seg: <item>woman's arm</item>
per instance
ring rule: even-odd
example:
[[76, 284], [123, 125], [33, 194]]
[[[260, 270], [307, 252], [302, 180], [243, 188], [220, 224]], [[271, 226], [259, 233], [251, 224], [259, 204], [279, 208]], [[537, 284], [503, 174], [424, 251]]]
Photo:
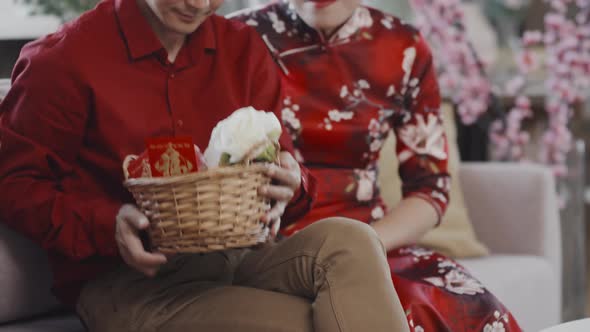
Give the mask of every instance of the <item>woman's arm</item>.
[[403, 99], [403, 111], [401, 116], [393, 120], [392, 125], [396, 138], [396, 154], [399, 161], [399, 173], [403, 184], [402, 189], [403, 199], [382, 219], [373, 224], [387, 250], [415, 243], [428, 231], [439, 224], [449, 202], [450, 178], [447, 170], [448, 148], [440, 110], [440, 95], [431, 53], [424, 39], [420, 37], [404, 51], [401, 69], [404, 73], [404, 79], [401, 86], [395, 89], [403, 94], [396, 97]]
[[414, 244], [419, 240], [431, 229], [437, 224], [438, 218], [437, 211], [426, 201], [420, 198], [414, 197], [409, 197], [404, 199], [397, 205], [382, 219], [374, 223], [373, 226], [387, 251], [407, 245]]

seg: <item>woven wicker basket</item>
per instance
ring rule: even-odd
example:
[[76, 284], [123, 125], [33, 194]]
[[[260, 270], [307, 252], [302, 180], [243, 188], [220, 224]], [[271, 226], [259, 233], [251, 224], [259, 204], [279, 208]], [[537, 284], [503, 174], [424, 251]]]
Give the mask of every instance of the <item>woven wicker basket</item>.
[[232, 248], [249, 247], [267, 241], [269, 229], [259, 220], [270, 208], [269, 201], [257, 194], [260, 186], [270, 183], [270, 179], [265, 173], [265, 166], [260, 164], [243, 165], [222, 167], [201, 172], [169, 177], [128, 179], [127, 165], [138, 156], [128, 156], [123, 164], [126, 180], [124, 184], [133, 195], [139, 208], [150, 220], [149, 232], [152, 249], [164, 253], [202, 253]]

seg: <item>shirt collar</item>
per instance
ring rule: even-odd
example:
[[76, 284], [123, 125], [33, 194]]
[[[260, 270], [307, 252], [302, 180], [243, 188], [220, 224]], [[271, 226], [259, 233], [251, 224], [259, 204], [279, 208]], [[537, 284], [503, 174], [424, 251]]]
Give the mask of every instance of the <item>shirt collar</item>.
[[[327, 42], [332, 43], [341, 43], [350, 41], [358, 36], [359, 32], [372, 27], [374, 22], [370, 9], [364, 6], [358, 6], [355, 10], [350, 18], [332, 34]], [[287, 0], [281, 0], [282, 6], [278, 7], [283, 11], [285, 19], [291, 19], [297, 28], [302, 30], [307, 33], [311, 33], [316, 36], [319, 40], [326, 40], [322, 33], [307, 25], [298, 15], [293, 5]]]
[[[163, 46], [147, 21], [141, 12], [136, 0], [115, 0], [115, 7], [117, 19], [131, 59], [135, 60], [155, 53], [162, 50]], [[216, 50], [216, 41], [213, 24], [211, 18], [207, 18], [195, 32], [190, 35], [185, 46], [189, 48], [189, 54], [194, 61], [203, 51], [208, 52]]]

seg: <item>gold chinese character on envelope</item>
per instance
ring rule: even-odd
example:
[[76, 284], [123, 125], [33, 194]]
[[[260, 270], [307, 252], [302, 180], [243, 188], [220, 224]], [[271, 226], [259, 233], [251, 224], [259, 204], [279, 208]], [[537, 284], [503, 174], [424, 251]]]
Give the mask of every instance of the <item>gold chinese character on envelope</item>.
[[175, 137], [173, 138], [154, 138], [150, 139], [146, 142], [152, 175], [153, 177], [172, 176], [181, 175], [197, 171], [197, 161], [193, 144], [191, 138], [183, 137]]

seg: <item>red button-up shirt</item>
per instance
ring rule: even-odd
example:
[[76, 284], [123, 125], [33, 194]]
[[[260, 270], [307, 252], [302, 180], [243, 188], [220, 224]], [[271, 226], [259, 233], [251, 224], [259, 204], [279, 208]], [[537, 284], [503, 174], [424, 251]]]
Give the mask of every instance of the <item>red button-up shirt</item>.
[[[105, 0], [96, 8], [54, 34], [29, 44], [23, 50], [12, 75], [13, 87], [0, 105], [0, 220], [36, 241], [48, 252], [54, 275], [54, 291], [65, 303], [74, 303], [83, 284], [120, 263], [115, 237], [115, 217], [121, 205], [133, 201], [123, 186], [122, 162], [127, 154], [139, 154], [145, 149], [144, 141], [146, 137], [179, 135], [192, 137], [195, 143], [204, 150], [214, 125], [238, 108], [251, 105], [259, 109], [278, 112], [281, 101], [280, 80], [275, 66], [255, 31], [239, 23], [214, 16], [206, 20], [188, 39], [173, 65], [167, 61], [167, 54], [137, 7], [136, 1]], [[282, 219], [297, 218], [311, 205], [310, 180], [304, 175], [302, 194], [291, 205]], [[286, 150], [291, 150], [291, 143], [284, 134], [281, 144]]]

